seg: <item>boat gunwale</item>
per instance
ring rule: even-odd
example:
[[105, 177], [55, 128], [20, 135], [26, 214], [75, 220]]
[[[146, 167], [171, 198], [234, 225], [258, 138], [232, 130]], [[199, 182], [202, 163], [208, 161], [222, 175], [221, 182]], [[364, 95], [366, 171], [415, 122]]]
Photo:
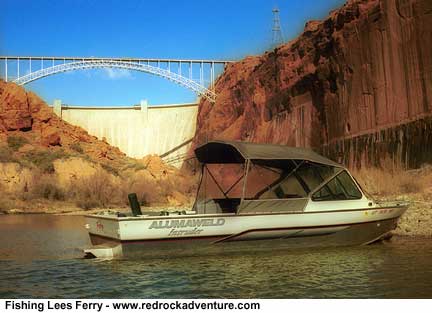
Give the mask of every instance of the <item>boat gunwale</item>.
[[378, 207], [358, 208], [354, 209], [336, 210], [305, 211], [292, 211], [268, 213], [248, 213], [238, 214], [232, 213], [210, 214], [191, 214], [175, 215], [171, 216], [167, 215], [155, 216], [139, 216], [131, 217], [133, 216], [126, 217], [110, 216], [104, 215], [92, 214], [84, 215], [84, 217], [91, 218], [99, 218], [109, 220], [120, 221], [129, 221], [150, 220], [173, 219], [198, 218], [205, 218], [228, 217], [242, 217], [255, 216], [278, 215], [312, 214], [333, 213], [339, 213], [360, 211], [381, 210], [386, 210], [396, 208], [407, 208], [410, 204], [406, 202], [393, 202], [388, 206], [382, 206], [382, 204]]

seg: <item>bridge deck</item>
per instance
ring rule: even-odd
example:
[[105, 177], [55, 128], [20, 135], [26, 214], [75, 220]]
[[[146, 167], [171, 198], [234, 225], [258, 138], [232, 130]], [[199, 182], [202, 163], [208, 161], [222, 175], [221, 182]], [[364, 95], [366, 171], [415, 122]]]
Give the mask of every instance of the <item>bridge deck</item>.
[[223, 64], [232, 63], [236, 61], [230, 60], [223, 60], [201, 59], [189, 59], [151, 58], [122, 57], [82, 57], [60, 56], [0, 56], [0, 60], [46, 60], [65, 61], [82, 60], [86, 61], [95, 60], [107, 60], [122, 61], [145, 62], [158, 62], [189, 63], [206, 63]]

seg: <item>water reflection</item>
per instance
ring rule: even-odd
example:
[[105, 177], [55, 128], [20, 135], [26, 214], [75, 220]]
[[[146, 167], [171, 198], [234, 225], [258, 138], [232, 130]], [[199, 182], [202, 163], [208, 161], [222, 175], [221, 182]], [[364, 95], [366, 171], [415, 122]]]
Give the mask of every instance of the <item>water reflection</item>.
[[9, 243], [0, 247], [0, 297], [83, 298], [283, 298], [379, 298], [406, 297], [428, 298], [432, 297], [432, 241], [424, 239], [397, 239], [387, 244], [346, 248], [333, 248], [314, 250], [281, 250], [279, 245], [266, 244], [254, 249], [247, 245], [238, 247], [240, 251], [230, 248], [225, 248], [211, 255], [201, 255], [178, 258], [174, 257], [112, 260], [89, 260], [79, 259], [80, 253], [76, 248], [87, 244], [87, 236], [82, 226], [83, 220], [78, 217], [23, 216], [10, 218], [20, 223], [14, 224], [0, 217], [1, 234]]
[[71, 258], [81, 256], [81, 251], [79, 248], [89, 245], [89, 240], [84, 227], [84, 221], [83, 217], [77, 216], [60, 216], [39, 214], [35, 215], [8, 215], [0, 216], [0, 234], [1, 238], [8, 238], [4, 240], [0, 249], [0, 259], [5, 260], [9, 259], [14, 260], [19, 260], [23, 262], [35, 259], [48, 259]]

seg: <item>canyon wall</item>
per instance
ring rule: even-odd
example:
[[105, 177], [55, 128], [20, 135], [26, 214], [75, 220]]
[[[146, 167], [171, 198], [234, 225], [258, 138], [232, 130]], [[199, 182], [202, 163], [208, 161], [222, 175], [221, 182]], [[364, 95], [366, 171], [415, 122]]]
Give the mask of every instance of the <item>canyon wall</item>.
[[306, 24], [304, 32], [296, 39], [260, 56], [250, 57], [228, 66], [216, 84], [217, 101], [214, 105], [204, 99], [200, 103], [195, 140], [195, 146], [210, 139], [226, 139], [283, 144], [310, 147], [348, 166], [378, 165], [388, 158], [405, 167], [417, 167], [424, 163], [432, 162], [432, 0], [357, 0], [348, 2], [341, 8], [330, 13], [329, 17], [323, 21], [311, 21]]

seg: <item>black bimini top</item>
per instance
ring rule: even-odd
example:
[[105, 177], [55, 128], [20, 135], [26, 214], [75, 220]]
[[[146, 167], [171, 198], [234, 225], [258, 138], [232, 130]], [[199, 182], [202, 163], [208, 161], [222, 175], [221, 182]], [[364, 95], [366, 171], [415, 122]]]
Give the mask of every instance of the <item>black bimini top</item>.
[[343, 166], [309, 149], [270, 144], [261, 144], [236, 141], [221, 141], [211, 141], [196, 148], [195, 154], [199, 162], [203, 163], [212, 164], [239, 163], [243, 163], [247, 160], [263, 161], [261, 163], [271, 166], [281, 168], [286, 167], [287, 160], [292, 164], [291, 160], [298, 161], [307, 161], [330, 166], [343, 168]]

